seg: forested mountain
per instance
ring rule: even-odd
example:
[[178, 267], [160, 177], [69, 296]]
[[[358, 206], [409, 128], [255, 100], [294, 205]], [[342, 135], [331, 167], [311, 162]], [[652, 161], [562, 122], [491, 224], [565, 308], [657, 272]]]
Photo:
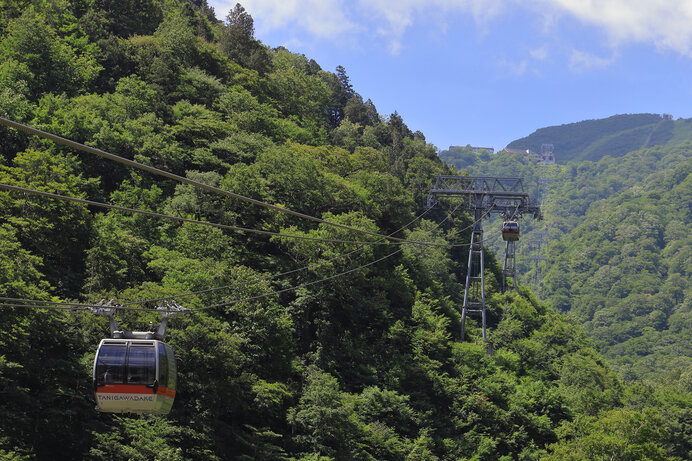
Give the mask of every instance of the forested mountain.
[[675, 146], [687, 141], [692, 141], [692, 119], [668, 120], [657, 114], [628, 114], [612, 116], [604, 119], [590, 120], [538, 129], [529, 136], [510, 142], [507, 147], [519, 149], [530, 149], [540, 153], [542, 144], [553, 144], [556, 161], [563, 164], [571, 161], [598, 160], [604, 156], [619, 157], [629, 152], [659, 145]]
[[556, 308], [575, 313], [580, 321], [585, 322], [588, 331], [626, 377], [649, 377], [678, 368], [692, 370], [692, 298], [690, 294], [692, 275], [692, 239], [688, 231], [692, 218], [692, 150], [690, 144], [674, 148], [655, 148], [631, 153], [620, 159], [605, 158], [598, 162], [567, 167], [556, 179], [545, 211], [556, 217], [552, 233], [558, 241], [547, 252], [549, 270], [545, 274], [545, 294]]
[[[540, 230], [547, 239], [543, 252], [541, 293], [548, 303], [561, 312], [569, 313], [585, 326], [590, 336], [626, 379], [659, 378], [677, 370], [692, 368], [692, 315], [690, 301], [692, 255], [690, 238], [686, 229], [692, 221], [692, 144], [674, 147], [659, 147], [635, 151], [618, 158], [607, 156], [597, 162], [573, 162], [567, 165], [542, 166], [520, 154], [491, 155], [486, 162], [479, 157], [468, 170], [474, 175], [523, 176], [531, 196], [543, 196], [544, 222], [523, 220], [524, 233], [520, 242], [519, 268], [525, 284], [531, 284], [535, 274], [533, 263], [525, 259], [536, 254], [531, 242]], [[500, 238], [490, 238], [488, 245], [498, 252], [503, 250]], [[488, 224], [491, 234], [495, 233], [500, 223], [495, 221]], [[538, 190], [539, 178], [544, 178], [543, 191]]]
[[[446, 201], [428, 211], [423, 205], [432, 176], [452, 172], [421, 133], [410, 130], [398, 114], [382, 115], [354, 89], [344, 68], [325, 71], [313, 60], [281, 48], [271, 49], [254, 38], [253, 20], [239, 4], [220, 23], [205, 1], [147, 0], [143, 1], [17, 0], [0, 6], [0, 116], [230, 192], [328, 221], [320, 223], [117, 164], [4, 126], [0, 128], [0, 183], [225, 226], [220, 228], [4, 190], [0, 191], [0, 453], [2, 459], [148, 459], [437, 460], [690, 459], [692, 451], [690, 373], [681, 371], [658, 383], [623, 382], [587, 339], [584, 329], [528, 292], [497, 294], [499, 266], [490, 255], [487, 269], [491, 355], [472, 321], [465, 341], [459, 341], [459, 309], [467, 252], [468, 230], [471, 218]], [[96, 345], [109, 332], [107, 319], [69, 308], [65, 302], [94, 303], [106, 299], [139, 308], [118, 313], [121, 327], [141, 330], [159, 319], [152, 308], [170, 299], [194, 310], [172, 320], [165, 340], [176, 349], [178, 392], [172, 412], [164, 417], [107, 414], [95, 412], [91, 372]], [[672, 171], [660, 179], [669, 188], [643, 188], [664, 203], [685, 194], [689, 185]], [[672, 218], [661, 239], [649, 244], [667, 247], [682, 234]], [[409, 243], [375, 245], [376, 238], [351, 228], [405, 238]], [[231, 226], [275, 233], [267, 235], [229, 230]], [[680, 308], [668, 306], [661, 312], [670, 320]]]
[[[533, 196], [543, 196], [544, 222], [523, 219], [523, 232], [519, 247], [518, 265], [524, 284], [533, 285], [534, 263], [527, 258], [537, 255], [534, 240], [541, 232], [546, 240], [541, 254], [546, 258], [541, 264], [541, 296], [550, 305], [584, 325], [589, 336], [625, 381], [665, 382], [671, 379], [689, 380], [692, 375], [692, 320], [691, 291], [692, 244], [687, 229], [692, 221], [692, 144], [685, 144], [675, 147], [658, 147], [635, 151], [618, 158], [607, 156], [596, 162], [572, 162], [567, 165], [542, 166], [520, 154], [478, 155], [469, 163], [468, 172], [475, 175], [521, 176], [526, 179], [527, 189]], [[501, 239], [491, 237], [488, 244], [498, 252], [502, 251]], [[485, 225], [491, 236], [498, 230], [500, 222], [491, 222]], [[543, 178], [543, 191], [538, 190], [539, 178]]]

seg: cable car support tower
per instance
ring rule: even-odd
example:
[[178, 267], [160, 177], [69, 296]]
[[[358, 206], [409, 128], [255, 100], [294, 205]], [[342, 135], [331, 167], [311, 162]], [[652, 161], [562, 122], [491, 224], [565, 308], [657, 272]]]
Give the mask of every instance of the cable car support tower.
[[[523, 178], [515, 177], [485, 177], [437, 175], [428, 196], [428, 207], [432, 207], [439, 197], [459, 197], [463, 199], [463, 208], [473, 212], [474, 222], [471, 236], [466, 277], [464, 298], [461, 315], [461, 339], [464, 339], [466, 318], [468, 314], [481, 314], [482, 332], [483, 341], [487, 342], [486, 329], [486, 321], [484, 260], [482, 219], [494, 213], [500, 215], [506, 220], [515, 220], [526, 214], [531, 214], [534, 219], [542, 219], [540, 206], [530, 200], [528, 193], [524, 192]], [[515, 265], [515, 241], [507, 241], [503, 270], [502, 291], [510, 289], [509, 279], [512, 278], [512, 287], [516, 290]]]

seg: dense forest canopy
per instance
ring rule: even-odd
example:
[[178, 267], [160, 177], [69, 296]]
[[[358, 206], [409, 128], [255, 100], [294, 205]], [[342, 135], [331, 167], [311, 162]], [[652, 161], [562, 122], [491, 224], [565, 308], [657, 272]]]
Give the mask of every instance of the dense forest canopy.
[[[0, 192], [0, 452], [2, 459], [192, 459], [381, 460], [690, 459], [692, 446], [690, 369], [672, 368], [664, 380], [625, 382], [599, 354], [583, 328], [522, 288], [519, 293], [496, 293], [501, 269], [491, 254], [487, 263], [487, 288], [491, 355], [472, 321], [465, 341], [459, 341], [459, 309], [467, 248], [445, 245], [468, 242], [471, 219], [450, 200], [427, 211], [424, 201], [433, 175], [453, 173], [419, 131], [411, 131], [399, 114], [379, 115], [373, 102], [357, 93], [343, 66], [327, 72], [313, 60], [280, 47], [272, 49], [255, 39], [253, 18], [238, 4], [220, 22], [205, 1], [13, 0], [0, 6], [0, 115], [186, 178], [342, 225], [408, 240], [405, 245], [362, 245], [363, 234], [287, 214], [140, 171], [5, 127], [0, 127], [0, 183], [210, 223], [276, 232], [273, 236], [245, 233], [4, 190]], [[106, 298], [142, 308], [118, 313], [120, 326], [140, 330], [159, 320], [152, 310], [163, 297], [200, 311], [176, 317], [165, 338], [176, 349], [179, 387], [173, 410], [164, 417], [96, 413], [90, 371], [98, 341], [108, 335], [107, 320], [82, 311], [10, 307], [10, 300], [93, 303]], [[689, 183], [678, 170], [680, 153], [661, 176], [662, 190], [653, 186], [621, 198], [622, 204], [649, 198], [664, 202], [689, 196]], [[683, 246], [680, 216], [665, 223], [646, 246], [678, 254]], [[677, 329], [686, 328], [676, 303], [685, 296], [678, 289], [670, 300], [661, 294], [662, 314]], [[613, 328], [622, 312], [612, 303], [596, 327]], [[682, 276], [684, 258], [667, 264], [666, 272]], [[661, 314], [643, 323], [660, 333]], [[671, 207], [648, 211], [668, 215]], [[596, 317], [586, 310], [582, 320]]]

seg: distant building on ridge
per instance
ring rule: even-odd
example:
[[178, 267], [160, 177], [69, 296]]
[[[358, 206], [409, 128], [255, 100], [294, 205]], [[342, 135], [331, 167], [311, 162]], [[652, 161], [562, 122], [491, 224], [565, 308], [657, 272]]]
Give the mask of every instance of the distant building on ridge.
[[503, 151], [510, 153], [519, 153], [536, 160], [539, 165], [550, 165], [555, 164], [555, 159], [553, 151], [555, 147], [551, 144], [543, 144], [541, 147], [541, 152], [539, 153], [534, 151], [530, 149], [522, 149], [504, 148]]
[[541, 152], [539, 162], [539, 164], [548, 165], [555, 164], [555, 158], [553, 153], [554, 149], [554, 144], [542, 144], [541, 148]]

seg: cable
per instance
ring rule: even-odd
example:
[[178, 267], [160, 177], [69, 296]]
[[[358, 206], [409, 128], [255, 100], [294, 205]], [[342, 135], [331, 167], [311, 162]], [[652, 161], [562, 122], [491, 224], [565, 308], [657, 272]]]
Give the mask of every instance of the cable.
[[[178, 295], [142, 300], [120, 304], [123, 306], [156, 302], [212, 292], [233, 288], [238, 286], [251, 285], [263, 281], [270, 280], [299, 272], [305, 270], [317, 268], [363, 250], [369, 244], [364, 244], [355, 249], [319, 263], [312, 264], [288, 271], [282, 273], [274, 274], [223, 286], [196, 291], [183, 293]], [[427, 209], [408, 223], [390, 234], [393, 235], [407, 228], [422, 218], [434, 208], [432, 207]]]
[[[379, 241], [362, 241], [331, 239], [326, 239], [314, 237], [289, 234], [241, 227], [191, 219], [162, 214], [139, 209], [125, 207], [98, 202], [31, 189], [0, 183], [0, 189], [4, 189], [61, 200], [84, 204], [92, 206], [161, 218], [175, 221], [199, 224], [214, 227], [242, 232], [290, 238], [329, 242], [333, 243], [370, 244], [380, 244]], [[386, 242], [383, 244], [402, 244], [399, 242]]]
[[[218, 228], [250, 233], [280, 237], [334, 243], [342, 243], [366, 245], [392, 245], [415, 244], [431, 246], [449, 246], [446, 244], [441, 244], [430, 242], [401, 239], [387, 236], [378, 240], [372, 241], [367, 241], [334, 239], [314, 237], [303, 235], [290, 234], [222, 224], [179, 217], [138, 209], [119, 206], [68, 196], [61, 195], [48, 192], [0, 183], [0, 189], [4, 189], [61, 200], [84, 204], [109, 209], [150, 216], [174, 221], [200, 224]], [[392, 242], [385, 240], [385, 238], [392, 238], [396, 240]]]
[[88, 304], [79, 303], [63, 302], [50, 301], [30, 299], [19, 298], [5, 297], [0, 297], [0, 302], [4, 301], [21, 302], [27, 302], [51, 304], [60, 305], [66, 305], [78, 307], [92, 307], [92, 305]]
[[[184, 312], [191, 312], [202, 311], [210, 309], [262, 298], [296, 290], [300, 288], [325, 282], [375, 264], [403, 251], [400, 247], [399, 249], [378, 259], [352, 269], [324, 278], [275, 291], [265, 293], [249, 297], [241, 298], [227, 302], [195, 309], [190, 309]], [[33, 300], [17, 298], [0, 298], [0, 300], [5, 300], [33, 302], [35, 305], [21, 304], [12, 304], [0, 302], [0, 308], [5, 307], [17, 307], [41, 309], [89, 310], [92, 308], [101, 308], [104, 306], [69, 303], [61, 303], [50, 301]], [[125, 305], [115, 305], [110, 307], [116, 310], [130, 310], [156, 312], [160, 313], [171, 312], [181, 312], [178, 310], [170, 310], [164, 309], [150, 310], [146, 310]], [[451, 217], [451, 216], [461, 205], [460, 203], [456, 208], [443, 219], [436, 227], [440, 226]], [[53, 305], [47, 306], [40, 306], [39, 303], [50, 303]]]
[[66, 306], [52, 305], [44, 305], [42, 306], [34, 304], [35, 305], [23, 304], [13, 304], [2, 302], [0, 302], [0, 308], [23, 308], [44, 309], [67, 310], [80, 311], [89, 310], [89, 307]]
[[287, 292], [296, 290], [303, 287], [325, 282], [344, 275], [354, 272], [358, 270], [375, 264], [403, 251], [401, 248], [385, 256], [355, 268], [324, 278], [279, 290], [250, 297], [242, 298], [214, 305], [195, 309], [190, 309], [189, 312], [192, 312], [208, 310], [214, 308], [223, 307], [241, 302], [254, 300]]
[[[415, 241], [409, 241], [337, 223], [312, 216], [231, 192], [152, 167], [88, 146], [0, 117], [0, 123], [25, 132], [39, 136], [70, 147], [124, 164], [141, 170], [160, 175], [179, 182], [214, 192], [288, 214], [320, 223], [379, 237], [382, 240], [392, 240], [403, 243], [451, 247], [472, 245], [470, 244], [435, 244], [431, 242]], [[191, 222], [242, 231], [274, 235], [282, 237], [356, 244], [371, 245], [379, 242], [368, 242], [348, 241], [332, 239], [320, 239], [312, 237], [290, 235], [224, 225], [182, 218], [96, 202], [13, 186], [2, 185], [7, 189], [46, 196], [54, 198], [135, 213], [139, 213], [162, 218], [185, 222]], [[399, 249], [380, 259], [342, 273], [331, 276], [327, 278], [302, 284], [295, 287], [284, 289], [277, 292], [257, 296], [248, 299], [255, 299], [273, 294], [280, 293], [332, 279], [371, 265], [399, 253], [403, 249]], [[51, 302], [52, 308], [83, 310], [90, 307], [64, 303], [60, 304]], [[4, 307], [32, 307], [28, 305], [15, 305], [5, 304]], [[127, 306], [117, 306], [116, 309], [127, 309]], [[242, 299], [229, 302], [224, 305], [242, 301]]]
[[[448, 235], [447, 238], [455, 236], [467, 230], [472, 228], [477, 223], [481, 221], [486, 217], [489, 216], [492, 211], [492, 208], [489, 208], [479, 219], [479, 220], [473, 222], [468, 226], [462, 229], [456, 231]], [[452, 244], [451, 247], [462, 246], [469, 246], [469, 244]], [[459, 207], [460, 205], [454, 210], [455, 212]]]
[[163, 309], [157, 308], [156, 310], [144, 309], [117, 305], [109, 306], [94, 304], [85, 304], [49, 301], [31, 299], [15, 298], [0, 298], [5, 301], [0, 301], [0, 308], [5, 307], [18, 307], [42, 309], [84, 310], [101, 309], [105, 307], [112, 308], [118, 310], [130, 310], [142, 312], [169, 313], [181, 312], [180, 310], [172, 309]]
[[154, 174], [166, 177], [173, 180], [250, 203], [284, 213], [312, 221], [377, 237], [397, 241], [403, 240], [392, 237], [323, 219], [248, 197], [206, 184], [153, 167], [92, 147], [16, 122], [0, 116], [0, 124], [23, 131], [84, 152], [92, 154]]
[[[366, 246], [364, 245], [360, 247], [331, 259], [316, 264], [305, 266], [285, 272], [257, 278], [232, 284], [196, 291], [183, 293], [176, 295], [158, 298], [143, 300], [121, 304], [121, 306], [127, 306], [161, 301], [224, 290], [240, 286], [248, 285], [257, 283], [261, 281], [270, 280], [302, 271], [302, 270], [313, 269], [360, 251]], [[433, 207], [431, 207], [412, 221], [392, 233], [392, 235], [408, 227], [431, 211]], [[461, 204], [458, 204], [436, 227], [440, 226], [451, 217], [452, 214], [457, 211]], [[463, 232], [473, 227], [479, 221], [474, 221], [473, 223], [458, 231], [453, 235]], [[481, 220], [491, 212], [487, 211], [479, 220]], [[468, 246], [471, 244], [463, 244], [463, 246]], [[398, 252], [395, 252], [386, 257], [388, 257]], [[272, 293], [282, 293], [282, 291]]]
[[[249, 297], [241, 298], [222, 303], [195, 309], [191, 309], [187, 312], [194, 312], [207, 310], [215, 308], [223, 307], [242, 302], [254, 300], [283, 293], [296, 290], [305, 287], [328, 281], [338, 277], [343, 276], [378, 263], [403, 251], [403, 247], [378, 259], [349, 270], [324, 278], [309, 282], [305, 282], [301, 284], [275, 291]], [[437, 224], [436, 228], [442, 225], [461, 205], [460, 203], [452, 212], [446, 216], [444, 220]]]

